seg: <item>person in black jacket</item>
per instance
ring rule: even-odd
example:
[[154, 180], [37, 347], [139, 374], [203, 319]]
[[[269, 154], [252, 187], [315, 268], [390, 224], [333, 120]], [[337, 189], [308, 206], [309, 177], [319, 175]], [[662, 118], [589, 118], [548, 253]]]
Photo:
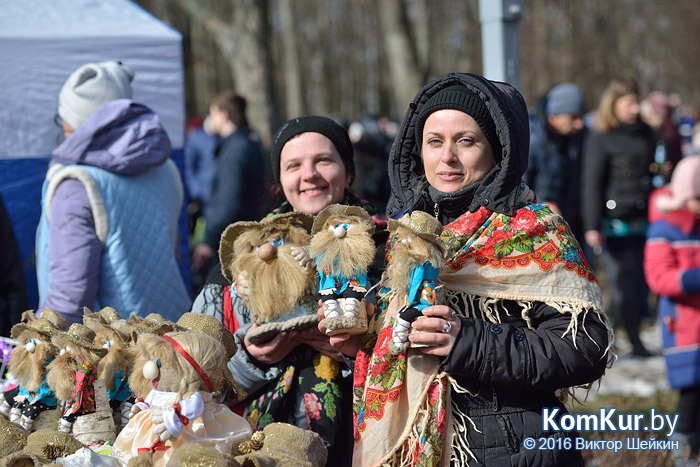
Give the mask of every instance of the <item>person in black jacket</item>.
[[29, 308], [20, 254], [12, 224], [1, 196], [0, 197], [0, 249], [2, 253], [0, 263], [0, 336], [10, 337], [10, 328], [15, 324], [20, 322], [22, 312]]
[[[534, 465], [561, 466], [584, 465], [579, 451], [572, 447], [577, 432], [543, 424], [546, 409], [561, 415], [567, 413], [561, 401], [572, 387], [589, 384], [601, 377], [612, 356], [612, 332], [607, 322], [597, 281], [564, 219], [533, 199], [534, 195], [521, 179], [527, 166], [529, 137], [527, 110], [521, 94], [513, 87], [475, 75], [451, 73], [428, 83], [411, 102], [393, 147], [390, 162], [391, 195], [386, 214], [400, 220], [417, 209], [434, 215], [445, 226], [441, 236], [448, 256], [440, 271], [437, 305], [423, 309], [424, 317], [413, 322], [409, 340], [412, 344], [431, 344], [393, 356], [388, 347], [393, 335], [392, 326], [406, 299], [387, 289], [382, 289], [367, 333], [363, 336], [336, 335], [330, 343], [354, 359], [354, 465], [414, 465]], [[551, 438], [553, 450], [531, 449], [530, 439]], [[387, 255], [391, 262], [393, 241], [390, 236]]]
[[193, 266], [202, 268], [206, 271], [217, 251], [221, 234], [228, 225], [235, 222], [257, 220], [259, 216], [259, 203], [264, 190], [264, 173], [262, 149], [258, 139], [248, 126], [246, 114], [246, 100], [232, 91], [226, 91], [215, 97], [210, 107], [210, 117], [212, 129], [221, 139], [215, 151], [215, 164], [216, 168], [209, 201], [204, 211], [206, 224], [203, 242], [196, 246], [192, 258]]
[[[539, 202], [546, 204], [555, 212], [566, 219], [581, 246], [585, 248], [581, 220], [581, 160], [586, 129], [582, 118], [586, 109], [583, 91], [575, 83], [560, 83], [549, 90], [529, 112], [530, 137], [529, 163], [523, 179], [535, 193]], [[591, 253], [584, 250], [588, 259], [592, 258]]]
[[643, 255], [647, 225], [648, 200], [652, 190], [652, 181], [656, 140], [652, 129], [640, 119], [639, 91], [636, 82], [630, 79], [616, 79], [611, 81], [603, 94], [595, 116], [594, 127], [587, 137], [584, 150], [582, 199], [585, 240], [591, 248], [599, 250], [606, 244], [614, 266], [608, 271], [613, 301], [613, 315], [621, 314], [625, 330], [633, 347], [633, 355], [643, 357], [650, 355], [639, 337], [639, 325], [647, 309], [646, 299], [648, 291], [643, 272]]

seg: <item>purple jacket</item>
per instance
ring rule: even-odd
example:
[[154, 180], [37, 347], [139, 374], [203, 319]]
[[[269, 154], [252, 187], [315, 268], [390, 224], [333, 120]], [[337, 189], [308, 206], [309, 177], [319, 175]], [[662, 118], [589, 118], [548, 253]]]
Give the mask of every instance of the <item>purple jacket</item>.
[[[68, 179], [60, 183], [56, 190], [51, 205], [51, 221], [49, 225], [49, 291], [38, 309], [50, 308], [62, 313], [70, 323], [82, 321], [82, 306], [93, 307], [98, 290], [102, 246], [97, 236], [91, 206], [86, 189], [79, 180]], [[171, 151], [170, 141], [157, 115], [145, 106], [126, 99], [120, 99], [108, 103], [98, 110], [68, 138], [53, 151], [51, 165], [57, 163], [95, 166], [117, 174], [129, 175], [138, 174], [163, 163], [169, 158]]]

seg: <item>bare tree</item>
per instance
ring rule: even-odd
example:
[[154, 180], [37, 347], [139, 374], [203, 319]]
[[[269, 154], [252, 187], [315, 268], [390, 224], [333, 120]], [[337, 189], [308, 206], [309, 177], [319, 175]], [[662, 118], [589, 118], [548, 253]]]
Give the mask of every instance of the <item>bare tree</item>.
[[282, 64], [284, 71], [284, 81], [286, 110], [286, 114], [289, 118], [303, 114], [302, 83], [300, 61], [298, 51], [297, 24], [292, 6], [292, 0], [278, 0], [279, 12], [281, 20], [283, 44]]
[[406, 108], [413, 97], [423, 84], [423, 73], [419, 68], [416, 53], [416, 49], [412, 43], [408, 28], [408, 23], [404, 6], [402, 0], [384, 0], [378, 3], [384, 43], [386, 49], [390, 73], [392, 78], [394, 98], [399, 108]]

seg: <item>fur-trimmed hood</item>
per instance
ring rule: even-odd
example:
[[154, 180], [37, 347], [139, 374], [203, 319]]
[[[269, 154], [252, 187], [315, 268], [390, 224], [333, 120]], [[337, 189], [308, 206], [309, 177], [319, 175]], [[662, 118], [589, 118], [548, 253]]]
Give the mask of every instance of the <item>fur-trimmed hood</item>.
[[392, 191], [387, 207], [387, 215], [392, 218], [403, 212], [418, 209], [431, 211], [428, 204], [427, 183], [425, 179], [419, 148], [416, 143], [415, 132], [416, 121], [422, 107], [430, 97], [442, 89], [456, 84], [464, 86], [482, 98], [491, 114], [502, 149], [501, 159], [480, 183], [468, 208], [472, 212], [483, 206], [494, 211], [510, 215], [514, 214], [516, 197], [522, 177], [527, 167], [529, 143], [529, 129], [527, 107], [520, 92], [508, 84], [491, 81], [477, 75], [462, 73], [451, 73], [436, 79], [424, 86], [411, 102], [403, 120], [392, 149], [389, 164], [389, 177]]

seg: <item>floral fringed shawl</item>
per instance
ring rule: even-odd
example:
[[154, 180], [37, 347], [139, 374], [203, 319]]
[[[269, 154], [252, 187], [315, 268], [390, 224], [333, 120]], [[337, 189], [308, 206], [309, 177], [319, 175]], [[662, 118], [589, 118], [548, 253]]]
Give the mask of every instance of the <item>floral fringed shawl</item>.
[[[525, 184], [521, 184], [516, 213], [512, 217], [482, 208], [473, 213], [467, 212], [445, 227], [441, 237], [448, 251], [447, 260], [440, 273], [440, 281], [444, 284], [446, 304], [463, 316], [496, 323], [501, 321], [500, 313], [506, 312], [501, 302], [505, 300], [517, 301], [522, 310], [521, 318], [531, 327], [528, 313], [534, 302], [542, 302], [571, 317], [571, 323], [562, 338], [575, 339], [578, 332], [578, 317], [592, 312], [608, 327], [609, 343], [606, 351], [611, 362], [612, 331], [607, 324], [598, 283], [579, 246], [565, 221], [544, 205], [536, 204], [534, 195]], [[356, 359], [353, 385], [354, 397], [354, 465], [449, 465], [451, 456], [459, 465], [467, 464], [471, 455], [466, 438], [466, 430], [474, 429], [468, 416], [451, 403], [451, 392], [468, 392], [447, 374], [439, 370], [439, 359], [414, 349], [394, 357], [387, 349], [392, 336], [392, 325], [399, 308], [399, 298], [385, 290]]]

